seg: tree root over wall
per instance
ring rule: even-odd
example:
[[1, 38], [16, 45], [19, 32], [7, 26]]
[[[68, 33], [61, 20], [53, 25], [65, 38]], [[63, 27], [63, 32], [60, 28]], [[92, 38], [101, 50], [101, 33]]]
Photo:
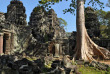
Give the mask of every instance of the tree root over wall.
[[[84, 26], [84, 30], [85, 29], [83, 34], [84, 34], [82, 38], [82, 41], [81, 39], [79, 40], [78, 41], [79, 38], [77, 34], [77, 44], [75, 50], [76, 52], [73, 59], [83, 59], [85, 61], [90, 61], [88, 62], [95, 61], [98, 59], [100, 60], [109, 59], [110, 59], [110, 51], [104, 48], [99, 46], [92, 41], [88, 35], [87, 32], [86, 28]], [[79, 41], [81, 40], [81, 44]]]

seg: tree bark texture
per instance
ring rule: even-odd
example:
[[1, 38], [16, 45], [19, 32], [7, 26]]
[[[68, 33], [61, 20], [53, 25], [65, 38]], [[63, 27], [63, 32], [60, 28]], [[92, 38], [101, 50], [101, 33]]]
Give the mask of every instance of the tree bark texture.
[[103, 59], [109, 59], [110, 58], [109, 54], [110, 56], [110, 52], [104, 48], [101, 47], [95, 44], [90, 38], [87, 33], [87, 31], [85, 27], [85, 22], [84, 7], [84, 0], [77, 0], [77, 13], [75, 14], [77, 14], [76, 18], [77, 30], [77, 41], [75, 42], [77, 42], [75, 50], [76, 52], [73, 59], [83, 59], [85, 61], [91, 61], [89, 62], [94, 61], [96, 61], [98, 58]]

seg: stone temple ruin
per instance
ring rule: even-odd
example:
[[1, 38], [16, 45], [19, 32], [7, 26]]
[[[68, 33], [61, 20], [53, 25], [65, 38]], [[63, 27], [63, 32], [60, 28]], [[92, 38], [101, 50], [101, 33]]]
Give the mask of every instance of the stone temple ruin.
[[[75, 47], [76, 42], [75, 35], [76, 37], [76, 32], [73, 32], [69, 37], [67, 36], [65, 31], [64, 28], [59, 25], [59, 21], [57, 15], [53, 9], [51, 9], [48, 11], [46, 11], [43, 7], [39, 6], [35, 7], [32, 12], [30, 16], [30, 20], [27, 25], [25, 10], [25, 7], [24, 7], [22, 2], [18, 0], [12, 0], [8, 6], [7, 9], [7, 13], [4, 13], [0, 12], [0, 54], [9, 54], [7, 55], [13, 54], [11, 55], [18, 54], [22, 54], [24, 53], [28, 55], [32, 55], [36, 56], [39, 55], [44, 56], [47, 54], [51, 54], [56, 57], [57, 57], [67, 54], [65, 55], [70, 55], [72, 56], [74, 52], [73, 50]], [[106, 40], [95, 40], [93, 39], [95, 42], [101, 46], [108, 48], [110, 43], [109, 44], [109, 40], [105, 41]], [[93, 30], [93, 26], [90, 30], [88, 28], [90, 26], [87, 26], [88, 33], [89, 32], [95, 32], [97, 31], [91, 31]], [[88, 13], [87, 11], [87, 14], [91, 14], [93, 13]], [[97, 36], [95, 35], [94, 35], [90, 37]], [[106, 42], [106, 46], [105, 43], [102, 42]], [[86, 23], [88, 23], [87, 21]], [[92, 26], [94, 25], [90, 25]], [[95, 33], [92, 33], [93, 34]]]
[[[4, 13], [0, 12], [0, 74], [45, 74], [43, 73], [50, 74], [72, 74], [70, 73], [80, 74], [78, 71], [76, 64], [82, 65], [82, 64], [94, 67], [94, 64], [99, 70], [101, 69], [105, 71], [106, 70], [109, 68], [109, 65], [105, 65], [101, 66], [99, 62], [97, 63], [93, 61], [92, 63], [85, 62], [85, 64], [83, 60], [77, 60], [75, 64], [70, 60], [70, 56], [73, 56], [74, 52], [74, 50], [76, 43], [76, 32], [74, 32], [67, 36], [67, 34], [64, 29], [64, 28], [59, 25], [59, 21], [57, 15], [53, 9], [51, 9], [48, 11], [46, 11], [43, 7], [39, 6], [35, 7], [32, 12], [30, 16], [30, 20], [29, 21], [27, 26], [27, 24], [25, 11], [25, 7], [24, 7], [22, 2], [18, 0], [12, 0], [8, 6], [7, 9], [7, 13]], [[97, 44], [97, 42], [102, 46], [106, 43], [102, 43], [106, 41], [104, 40], [95, 40]], [[108, 47], [109, 42], [105, 42], [108, 43], [104, 46], [107, 47]], [[93, 30], [91, 27], [90, 32]], [[51, 66], [51, 68], [46, 67], [48, 66]], [[95, 35], [94, 35], [90, 37], [97, 36]], [[100, 41], [102, 41], [102, 42], [98, 42]]]
[[57, 57], [61, 55], [68, 54], [69, 54], [69, 44], [68, 40], [66, 36], [65, 30], [59, 25], [59, 21], [57, 17], [57, 15], [53, 9], [47, 11], [42, 7], [39, 6], [34, 8], [32, 14], [31, 12], [30, 20], [28, 24], [28, 26], [26, 20], [25, 7], [24, 7], [22, 2], [18, 0], [12, 0], [8, 6], [7, 9], [7, 13], [4, 13], [0, 12], [0, 54], [9, 54], [7, 55], [14, 54], [21, 54], [25, 52], [25, 54], [32, 55], [41, 55], [52, 54]]
[[[22, 2], [20, 1], [16, 1], [18, 0], [14, 1], [11, 1], [7, 8], [6, 19], [8, 21], [11, 23], [18, 25], [26, 25], [27, 24], [26, 20], [25, 7], [24, 7]], [[12, 18], [12, 16], [13, 16], [13, 17]]]

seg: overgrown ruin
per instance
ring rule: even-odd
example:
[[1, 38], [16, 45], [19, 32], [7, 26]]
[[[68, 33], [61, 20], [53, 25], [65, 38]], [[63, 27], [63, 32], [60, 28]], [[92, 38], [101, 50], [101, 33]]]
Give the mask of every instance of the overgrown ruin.
[[[0, 12], [0, 30], [1, 28], [0, 37], [1, 35], [0, 39], [1, 43], [0, 48], [0, 54], [17, 54], [15, 53], [21, 54], [25, 52], [28, 55], [42, 55], [51, 54], [55, 55], [56, 54], [58, 56], [66, 54], [71, 56], [73, 55], [76, 42], [75, 43], [76, 38], [75, 40], [76, 33], [74, 31], [70, 37], [67, 37], [66, 33], [64, 29], [64, 28], [59, 25], [59, 21], [57, 17], [57, 15], [53, 9], [51, 9], [48, 11], [46, 11], [43, 7], [39, 6], [35, 7], [33, 10], [33, 11], [30, 16], [30, 20], [28, 24], [28, 26], [26, 20], [25, 7], [24, 7], [22, 2], [18, 0], [12, 0], [8, 6], [7, 9], [7, 13], [4, 13]], [[86, 26], [88, 30], [89, 35], [91, 35], [92, 39], [99, 45], [104, 47], [109, 48], [109, 40], [106, 40], [106, 45], [104, 45], [105, 40], [95, 39], [93, 38], [96, 37], [96, 38], [100, 36], [98, 28], [99, 24], [98, 22], [97, 24], [95, 23], [93, 24], [92, 22], [95, 20], [97, 21], [97, 19], [94, 19], [90, 22], [88, 21], [91, 21], [89, 17], [88, 17], [90, 15], [94, 15], [94, 16], [90, 18], [94, 18], [96, 16], [91, 10], [87, 12], [85, 12], [88, 16], [87, 16], [86, 16], [88, 20], [85, 21], [87, 21], [86, 24], [90, 23], [92, 24], [88, 26], [86, 25]], [[98, 25], [96, 28], [94, 28], [96, 24], [97, 25]], [[89, 7], [88, 10], [90, 9]], [[92, 29], [89, 29], [90, 28]]]
[[[57, 15], [53, 9], [51, 9], [48, 11], [44, 10], [46, 9], [41, 6], [38, 6], [34, 8], [30, 16], [30, 19], [28, 23], [26, 20], [25, 7], [24, 7], [22, 2], [19, 0], [12, 0], [8, 6], [7, 7], [7, 13], [4, 13], [0, 12], [0, 70], [0, 74], [45, 74], [43, 73], [50, 74], [71, 74], [75, 73], [76, 74], [81, 74], [78, 72], [77, 65], [79, 65], [79, 67], [78, 68], [83, 65], [86, 67], [94, 67], [100, 70], [108, 71], [109, 68], [110, 70], [110, 65], [102, 64], [98, 62], [93, 61], [91, 62], [85, 61], [81, 59], [82, 60], [76, 60], [76, 62], [74, 62], [70, 59], [73, 59], [73, 55], [75, 54], [75, 50], [74, 50], [76, 43], [76, 36], [77, 32], [73, 32], [67, 35], [67, 34], [62, 26], [60, 26], [59, 20], [57, 16]], [[95, 43], [103, 47], [110, 49], [110, 40], [106, 39], [101, 39], [99, 27], [100, 24], [99, 24], [97, 19], [93, 17], [97, 17], [95, 16], [93, 9], [91, 13], [91, 9], [92, 8], [88, 7], [89, 12], [84, 12], [89, 15], [87, 16], [86, 17], [86, 27], [89, 34], [89, 35]], [[88, 17], [88, 16], [93, 15], [92, 17]], [[91, 25], [87, 25], [88, 23]], [[109, 54], [110, 54], [110, 53], [106, 53]], [[99, 55], [98, 58], [100, 57]]]
[[22, 2], [17, 0], [12, 0], [14, 1], [11, 1], [7, 8], [7, 13], [0, 13], [0, 19], [2, 19], [0, 23], [1, 31], [0, 44], [1, 42], [0, 50], [0, 54], [21, 54], [25, 52], [28, 55], [45, 55], [50, 53], [57, 57], [64, 54], [69, 54], [69, 50], [64, 50], [67, 49], [68, 49], [69, 45], [67, 47], [67, 44], [69, 44], [68, 40], [66, 36], [65, 30], [59, 25], [59, 21], [57, 17], [57, 15], [53, 9], [46, 11], [43, 7], [39, 6], [34, 8], [32, 14], [31, 12], [30, 20], [28, 25], [26, 24], [26, 20], [25, 7], [24, 7]]

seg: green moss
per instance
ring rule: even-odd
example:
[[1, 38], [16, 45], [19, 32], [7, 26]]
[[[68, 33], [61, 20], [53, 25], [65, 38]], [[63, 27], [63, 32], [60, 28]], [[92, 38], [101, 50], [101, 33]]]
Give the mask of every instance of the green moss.
[[101, 70], [96, 69], [98, 68], [90, 67], [86, 67], [83, 65], [79, 65], [78, 68], [80, 73], [83, 74], [106, 74], [110, 73], [110, 72], [105, 71]]
[[49, 61], [51, 62], [45, 63], [45, 68], [49, 68], [47, 69], [51, 68], [52, 62], [53, 61]]
[[30, 61], [37, 60], [37, 58], [35, 57], [30, 58], [32, 57], [26, 57], [26, 59]]
[[110, 67], [106, 69], [109, 71], [110, 73]]
[[77, 63], [73, 61], [72, 60], [72, 65], [77, 65]]
[[51, 68], [51, 64], [47, 64], [49, 65], [45, 65], [45, 68]]

